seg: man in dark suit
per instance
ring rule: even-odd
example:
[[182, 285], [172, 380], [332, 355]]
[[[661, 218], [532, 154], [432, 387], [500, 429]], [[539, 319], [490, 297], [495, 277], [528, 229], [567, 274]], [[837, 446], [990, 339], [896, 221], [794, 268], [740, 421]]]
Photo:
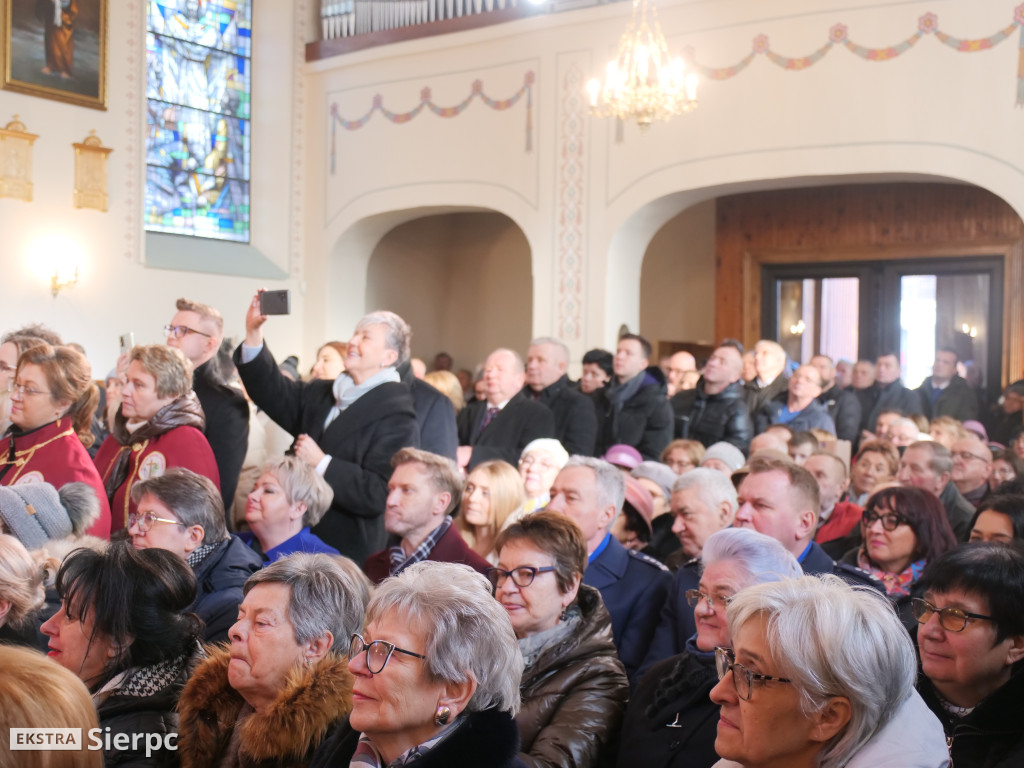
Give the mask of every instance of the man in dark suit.
[[763, 339], [754, 344], [754, 361], [757, 377], [745, 385], [748, 408], [752, 418], [756, 416], [764, 405], [787, 392], [788, 380], [786, 373], [786, 365], [787, 357], [784, 349], [775, 341]]
[[568, 377], [569, 349], [563, 342], [553, 338], [539, 338], [532, 341], [528, 350], [526, 366], [526, 387], [523, 391], [526, 395], [546, 406], [552, 411], [555, 428], [555, 436], [570, 455], [593, 455], [597, 429], [597, 418], [593, 400], [572, 386]]
[[822, 378], [823, 390], [818, 399], [826, 408], [836, 427], [836, 436], [841, 440], [847, 440], [855, 445], [860, 437], [861, 404], [854, 392], [842, 389], [837, 382], [837, 372], [830, 356], [819, 354], [811, 358], [810, 364], [817, 369]]
[[420, 448], [456, 460], [458, 441], [455, 410], [451, 400], [423, 379], [414, 376], [410, 360], [403, 360], [397, 367], [401, 379], [411, 390], [420, 436]]
[[388, 547], [370, 556], [364, 565], [364, 571], [375, 584], [390, 576], [396, 575], [414, 563], [425, 560], [466, 564], [483, 574], [490, 565], [467, 545], [452, 523], [451, 512], [458, 507], [462, 493], [463, 480], [456, 464], [449, 458], [414, 448], [404, 448], [392, 460], [394, 470], [388, 484], [388, 493], [384, 519], [386, 529], [390, 537]]
[[854, 390], [862, 405], [861, 430], [866, 431], [874, 429], [880, 413], [887, 410], [899, 411], [904, 415], [923, 412], [918, 393], [905, 387], [901, 379], [901, 368], [898, 356], [895, 352], [886, 352], [879, 356], [876, 362], [874, 383], [867, 388]]
[[221, 494], [229, 527], [236, 488], [248, 446], [249, 420], [249, 407], [243, 395], [224, 381], [217, 367], [215, 359], [223, 337], [223, 320], [220, 312], [213, 307], [184, 299], [179, 299], [176, 304], [177, 312], [165, 330], [167, 334], [166, 345], [180, 349], [193, 365], [193, 389], [203, 409], [206, 419], [204, 433], [213, 452], [219, 473]]
[[627, 673], [632, 679], [646, 654], [658, 622], [659, 613], [667, 596], [671, 575], [661, 563], [637, 551], [625, 549], [609, 531], [625, 500], [625, 483], [621, 471], [606, 461], [589, 457], [573, 456], [555, 479], [548, 508], [564, 514], [579, 525], [587, 541], [589, 560], [582, 582], [599, 590], [611, 616], [614, 642]]
[[936, 351], [932, 376], [926, 378], [916, 390], [924, 415], [930, 419], [942, 416], [949, 416], [962, 422], [978, 418], [978, 400], [974, 391], [964, 378], [958, 376], [956, 367], [958, 360], [957, 352], [951, 348], [942, 348]]
[[282, 375], [263, 341], [262, 326], [268, 317], [260, 314], [258, 293], [251, 303], [246, 318], [246, 340], [234, 353], [240, 376], [254, 402], [274, 421], [297, 438], [292, 450], [296, 456], [317, 469], [334, 491], [334, 500], [321, 522], [312, 529], [321, 539], [358, 563], [383, 547], [387, 539], [383, 519], [392, 456], [403, 447], [417, 447], [419, 438], [413, 402], [408, 387], [400, 382], [395, 364], [409, 356], [409, 327], [398, 315], [381, 310], [361, 318], [346, 351], [346, 371], [333, 381], [294, 382]]
[[547, 407], [527, 397], [522, 391], [525, 381], [525, 367], [521, 357], [511, 349], [499, 348], [488, 356], [484, 368], [485, 399], [469, 403], [457, 416], [459, 442], [458, 465], [469, 471], [482, 461], [499, 458], [515, 466], [524, 447], [533, 440], [542, 437], [554, 437], [555, 432], [553, 415]]

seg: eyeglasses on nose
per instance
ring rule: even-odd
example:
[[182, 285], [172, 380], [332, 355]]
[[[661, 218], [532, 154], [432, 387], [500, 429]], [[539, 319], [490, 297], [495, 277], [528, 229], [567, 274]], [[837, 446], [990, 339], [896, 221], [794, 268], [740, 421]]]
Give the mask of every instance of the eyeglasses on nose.
[[13, 379], [8, 382], [8, 392], [11, 394], [18, 394], [18, 396], [23, 398], [27, 396], [50, 395], [51, 393], [47, 391], [37, 390], [25, 385], [17, 384]]
[[167, 335], [179, 340], [190, 333], [196, 334], [204, 337], [211, 338], [211, 335], [189, 327], [184, 325], [178, 325], [176, 326], [169, 325], [164, 326], [164, 330]]
[[875, 522], [880, 520], [884, 530], [892, 532], [901, 525], [906, 524], [907, 520], [898, 514], [892, 513], [878, 514], [867, 509], [862, 516], [862, 521], [866, 527], [872, 526]]
[[690, 589], [685, 591], [685, 597], [688, 604], [692, 607], [696, 607], [702, 600], [707, 602], [708, 608], [713, 610], [717, 601], [724, 607], [732, 601], [733, 597], [722, 595], [714, 596], [707, 594], [695, 589]]
[[510, 576], [517, 587], [524, 588], [532, 584], [536, 575], [555, 571], [554, 566], [541, 567], [521, 566], [511, 570], [492, 568], [487, 569], [486, 574], [494, 589], [501, 587]]
[[394, 644], [383, 640], [375, 640], [367, 644], [359, 633], [352, 633], [348, 658], [353, 659], [360, 653], [365, 652], [365, 662], [369, 673], [376, 674], [381, 673], [395, 652], [426, 660], [426, 656], [400, 648]]
[[994, 621], [993, 617], [985, 615], [973, 613], [950, 607], [938, 608], [927, 601], [919, 598], [913, 598], [911, 602], [913, 614], [918, 623], [926, 624], [932, 615], [938, 615], [940, 625], [945, 629], [952, 632], [962, 632], [967, 626], [969, 619], [985, 620]]
[[732, 651], [718, 646], [715, 650], [716, 671], [720, 682], [731, 669], [733, 673], [733, 683], [738, 696], [742, 699], [747, 701], [751, 699], [754, 683], [764, 684], [769, 681], [785, 683], [793, 683], [790, 679], [754, 673], [741, 664], [736, 662]]
[[131, 513], [128, 517], [128, 529], [135, 525], [139, 531], [143, 533], [150, 531], [155, 523], [163, 523], [180, 525], [187, 528], [186, 524], [178, 520], [159, 517], [152, 513], [147, 512], [145, 513]]

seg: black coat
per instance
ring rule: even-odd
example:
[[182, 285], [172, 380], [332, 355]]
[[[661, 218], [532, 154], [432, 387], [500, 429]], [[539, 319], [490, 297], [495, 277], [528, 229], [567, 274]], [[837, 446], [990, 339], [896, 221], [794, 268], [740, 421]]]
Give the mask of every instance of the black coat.
[[705, 394], [703, 378], [693, 390], [682, 390], [672, 397], [670, 402], [675, 418], [674, 437], [697, 440], [707, 448], [717, 442], [723, 441], [732, 444], [746, 454], [753, 434], [753, 426], [741, 381], [731, 383], [720, 394]]
[[614, 390], [620, 386], [614, 378], [608, 386], [595, 392], [598, 415], [598, 436], [594, 453], [598, 456], [603, 455], [611, 445], [620, 444], [629, 445], [637, 449], [645, 460], [659, 461], [661, 453], [672, 439], [673, 431], [673, 414], [667, 398], [667, 382], [661, 370], [654, 365], [637, 375], [644, 377], [639, 389], [620, 409], [615, 407], [612, 400]]
[[667, 568], [652, 558], [624, 547], [611, 535], [604, 550], [586, 568], [582, 582], [599, 590], [611, 617], [615, 644], [621, 661], [631, 679], [637, 672], [648, 651], [671, 580], [671, 575]]
[[851, 391], [841, 389], [834, 384], [827, 390], [822, 392], [818, 399], [825, 407], [833, 421], [836, 429], [835, 433], [838, 439], [849, 441], [855, 445], [859, 439], [862, 414], [861, 404], [856, 395]]
[[971, 713], [962, 718], [954, 718], [944, 709], [930, 680], [920, 672], [917, 687], [922, 698], [941, 723], [947, 738], [954, 768], [1019, 768], [1024, 765], [1024, 718], [1020, 715], [1024, 709], [1024, 663], [1018, 662], [1010, 680], [977, 705]]
[[[406, 768], [521, 768], [522, 764], [519, 759], [519, 735], [515, 720], [507, 713], [490, 710], [465, 714], [465, 721], [445, 739], [424, 754], [405, 764]], [[309, 763], [309, 768], [347, 768], [356, 749], [360, 734], [346, 722], [324, 741]]]
[[458, 438], [454, 406], [449, 398], [425, 381], [417, 378], [412, 374], [411, 367], [407, 361], [399, 366], [398, 370], [403, 382], [409, 386], [412, 396], [420, 438], [420, 449], [457, 460]]
[[951, 480], [939, 495], [939, 499], [946, 511], [949, 522], [954, 534], [959, 542], [967, 542], [970, 537], [971, 523], [976, 510], [963, 496]]
[[978, 419], [978, 398], [972, 387], [960, 376], [954, 375], [947, 386], [941, 391], [933, 405], [932, 398], [934, 390], [931, 377], [927, 377], [915, 391], [919, 398], [922, 413], [930, 419], [940, 416], [949, 416], [960, 421]]
[[314, 534], [346, 556], [361, 563], [371, 554], [383, 548], [387, 538], [383, 520], [392, 455], [405, 446], [419, 447], [419, 437], [413, 401], [408, 386], [398, 382], [388, 382], [375, 387], [338, 415], [325, 430], [324, 423], [334, 404], [333, 381], [294, 382], [281, 375], [268, 348], [264, 345], [257, 357], [248, 363], [241, 364], [241, 346], [235, 353], [235, 362], [244, 384], [252, 399], [269, 417], [292, 435], [308, 434], [331, 459], [323, 476], [334, 491], [333, 501], [320, 523], [312, 529]]
[[622, 730], [617, 763], [618, 768], [632, 768], [639, 766], [654, 768], [709, 768], [720, 759], [714, 748], [720, 707], [709, 699], [709, 693], [718, 681], [714, 664], [686, 651], [654, 665], [640, 680], [628, 705]]
[[473, 401], [460, 411], [457, 418], [459, 446], [472, 446], [473, 450], [467, 469], [471, 469], [483, 461], [495, 459], [503, 460], [515, 466], [524, 447], [534, 439], [554, 436], [555, 430], [553, 413], [545, 406], [528, 398], [521, 391], [510, 399], [503, 409], [499, 411], [484, 429], [480, 429], [488, 407], [487, 401]]
[[922, 412], [920, 400], [916, 392], [905, 387], [902, 380], [898, 380], [883, 388], [877, 381], [868, 388], [853, 391], [861, 402], [862, 412], [861, 429], [874, 432], [878, 417], [883, 411], [898, 411], [906, 415]]
[[554, 435], [571, 455], [591, 456], [594, 452], [597, 433], [597, 417], [593, 399], [573, 387], [566, 374], [561, 378], [536, 394], [527, 386], [522, 393], [551, 409], [554, 420]]
[[206, 555], [194, 570], [197, 582], [197, 595], [189, 610], [196, 613], [204, 622], [203, 640], [208, 643], [216, 643], [228, 640], [228, 631], [237, 619], [238, 607], [243, 598], [243, 587], [246, 580], [263, 566], [262, 558], [234, 535]]
[[204, 432], [214, 456], [219, 473], [221, 493], [229, 521], [239, 477], [248, 448], [249, 420], [249, 408], [244, 396], [237, 390], [220, 380], [215, 365], [215, 360], [210, 360], [196, 368], [193, 375], [193, 389], [202, 407], [206, 420]]
[[758, 387], [756, 379], [746, 383], [743, 388], [749, 411], [752, 416], [757, 414], [763, 405], [788, 391], [788, 377], [785, 371], [764, 387]]

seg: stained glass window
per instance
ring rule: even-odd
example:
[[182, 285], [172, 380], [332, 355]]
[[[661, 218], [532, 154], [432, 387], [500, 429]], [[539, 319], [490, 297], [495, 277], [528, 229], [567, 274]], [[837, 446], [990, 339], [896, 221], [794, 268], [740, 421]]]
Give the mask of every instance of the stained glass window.
[[152, 231], [248, 242], [250, 230], [250, 102], [251, 0], [149, 0], [147, 34], [147, 125], [145, 227]]

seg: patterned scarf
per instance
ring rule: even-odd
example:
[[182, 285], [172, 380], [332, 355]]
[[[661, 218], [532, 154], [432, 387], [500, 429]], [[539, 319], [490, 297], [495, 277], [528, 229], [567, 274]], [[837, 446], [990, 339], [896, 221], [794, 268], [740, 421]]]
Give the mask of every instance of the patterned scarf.
[[404, 550], [400, 544], [390, 547], [388, 551], [390, 564], [390, 575], [395, 576], [413, 564], [419, 562], [424, 561], [450, 527], [453, 521], [449, 514], [436, 529], [430, 533], [410, 555], [406, 556]]
[[166, 688], [182, 675], [190, 659], [190, 654], [182, 654], [173, 659], [142, 667], [133, 667], [115, 676], [93, 695], [94, 703], [98, 706], [112, 695], [136, 698], [147, 698]]
[[202, 431], [205, 426], [205, 416], [194, 392], [190, 392], [186, 395], [176, 399], [162, 408], [149, 420], [130, 430], [125, 419], [119, 409], [116, 415], [112, 435], [122, 447], [115, 460], [112, 470], [105, 483], [105, 489], [109, 498], [113, 498], [114, 494], [127, 481], [129, 461], [131, 450], [125, 450], [131, 446], [159, 436], [179, 426], [192, 426]]
[[463, 722], [463, 718], [459, 717], [441, 731], [438, 735], [419, 745], [412, 747], [388, 764], [384, 763], [383, 758], [376, 746], [366, 734], [361, 734], [358, 741], [357, 747], [350, 761], [350, 768], [401, 768], [415, 761], [446, 738]]
[[884, 585], [888, 597], [900, 597], [909, 595], [911, 586], [917, 582], [926, 565], [926, 560], [922, 559], [912, 563], [900, 573], [892, 573], [882, 570], [874, 565], [868, 560], [865, 548], [861, 547], [858, 552], [857, 561], [858, 567], [872, 575]]

